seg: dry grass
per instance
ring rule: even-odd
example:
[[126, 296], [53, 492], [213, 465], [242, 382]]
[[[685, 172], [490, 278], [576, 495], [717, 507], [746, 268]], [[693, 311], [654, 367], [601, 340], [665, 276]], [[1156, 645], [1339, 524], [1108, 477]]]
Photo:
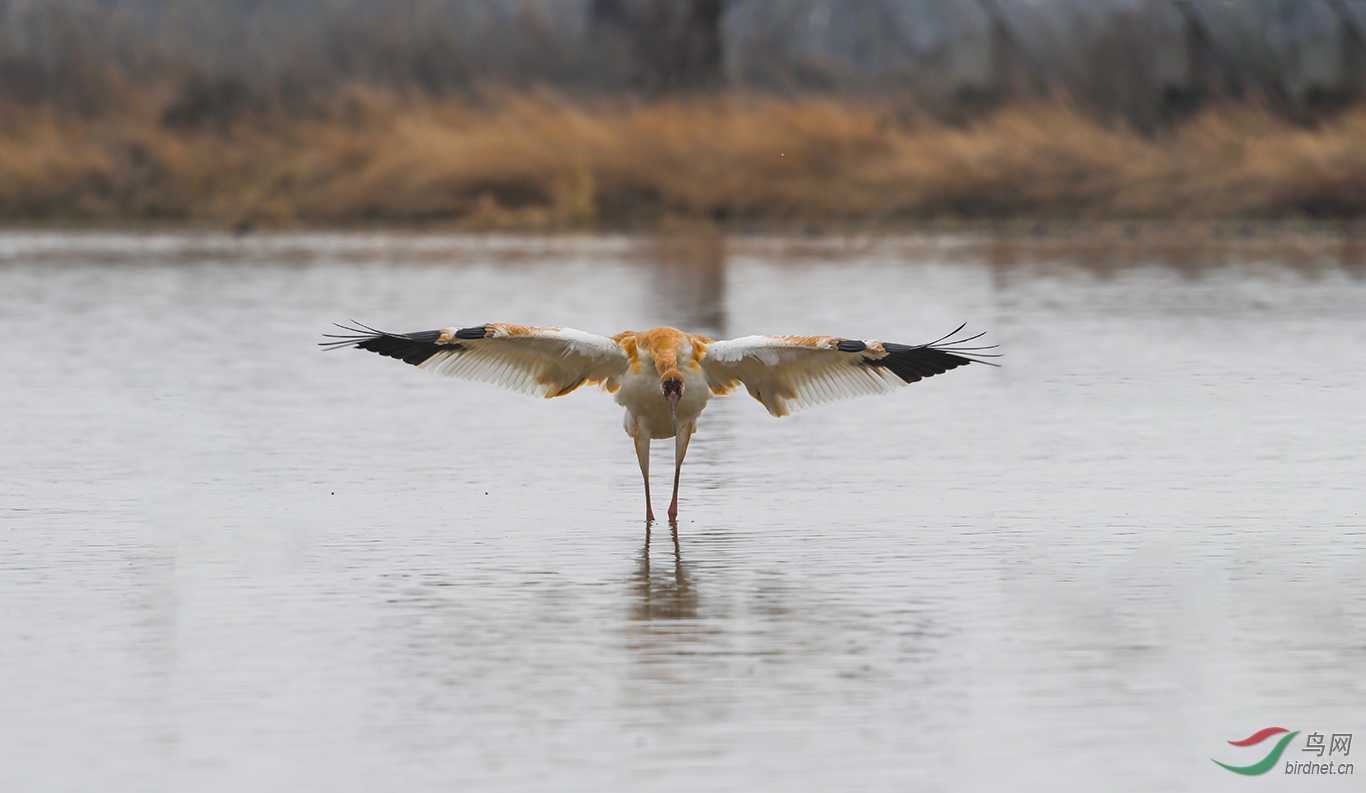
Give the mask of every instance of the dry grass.
[[963, 129], [900, 117], [872, 103], [831, 99], [761, 100], [729, 97], [589, 107], [546, 96], [515, 96], [481, 107], [351, 91], [326, 111], [300, 115], [254, 111], [228, 125], [188, 130], [165, 127], [156, 101], [126, 102], [122, 112], [92, 119], [31, 107], [0, 107], [0, 219], [110, 222], [161, 220], [262, 226], [439, 223], [475, 228], [542, 229], [682, 224], [900, 223], [950, 218], [1165, 219], [1360, 217], [1366, 210], [1366, 108], [1355, 109], [1314, 130], [1305, 129], [1250, 108], [1214, 109], [1157, 138], [1103, 125], [1062, 105], [1009, 107]]

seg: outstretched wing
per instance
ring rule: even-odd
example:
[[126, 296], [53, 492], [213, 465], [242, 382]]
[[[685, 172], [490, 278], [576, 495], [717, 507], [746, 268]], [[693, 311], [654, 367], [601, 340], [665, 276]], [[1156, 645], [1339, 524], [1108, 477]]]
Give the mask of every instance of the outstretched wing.
[[981, 359], [999, 356], [986, 352], [995, 346], [963, 346], [985, 335], [981, 334], [954, 340], [963, 327], [933, 342], [915, 346], [868, 340], [854, 340], [823, 336], [753, 336], [709, 343], [700, 363], [715, 393], [726, 393], [741, 384], [775, 416], [782, 416], [815, 405], [870, 394], [886, 393], [913, 382], [974, 362], [997, 365]]
[[386, 333], [354, 322], [355, 327], [339, 326], [346, 334], [324, 334], [330, 340], [319, 345], [328, 350], [353, 346], [403, 361], [437, 374], [493, 384], [524, 393], [548, 398], [567, 394], [586, 382], [611, 383], [628, 369], [628, 356], [612, 339], [567, 328], [543, 328], [495, 323], [466, 328], [449, 328], [405, 334]]

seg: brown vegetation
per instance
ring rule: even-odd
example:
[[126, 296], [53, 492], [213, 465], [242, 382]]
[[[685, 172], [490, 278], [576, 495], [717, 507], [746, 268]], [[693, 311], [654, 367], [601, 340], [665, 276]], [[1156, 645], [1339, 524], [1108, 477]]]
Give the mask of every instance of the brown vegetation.
[[700, 97], [593, 104], [568, 102], [552, 95], [522, 95], [478, 104], [354, 89], [306, 112], [252, 106], [227, 87], [204, 86], [203, 109], [181, 98], [125, 98], [97, 117], [31, 104], [0, 107], [0, 219], [81, 222], [172, 221], [231, 226], [348, 225], [374, 223], [450, 224], [469, 228], [534, 229], [650, 226], [669, 223], [738, 225], [841, 224], [886, 226], [947, 218], [1164, 219], [1360, 217], [1366, 210], [1366, 107], [1350, 110], [1312, 129], [1248, 107], [1213, 108], [1165, 131], [1147, 136], [1055, 103], [1008, 106], [961, 127], [859, 99]]

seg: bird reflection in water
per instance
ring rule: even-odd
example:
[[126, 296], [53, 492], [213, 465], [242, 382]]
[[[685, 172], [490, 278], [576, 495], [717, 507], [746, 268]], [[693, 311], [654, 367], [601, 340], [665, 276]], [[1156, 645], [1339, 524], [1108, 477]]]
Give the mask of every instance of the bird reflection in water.
[[693, 619], [697, 617], [698, 596], [682, 558], [676, 522], [670, 521], [673, 550], [673, 566], [672, 575], [657, 565], [652, 570], [651, 559], [651, 527], [647, 525], [644, 544], [634, 581], [637, 598], [633, 606], [631, 617], [636, 620], [666, 620]]

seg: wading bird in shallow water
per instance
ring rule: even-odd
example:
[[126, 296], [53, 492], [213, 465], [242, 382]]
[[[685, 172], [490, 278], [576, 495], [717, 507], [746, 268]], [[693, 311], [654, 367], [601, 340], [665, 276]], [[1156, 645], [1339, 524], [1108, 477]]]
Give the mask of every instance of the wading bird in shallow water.
[[869, 394], [880, 394], [971, 363], [984, 363], [994, 346], [965, 346], [984, 334], [955, 339], [964, 326], [933, 342], [916, 346], [823, 336], [752, 336], [719, 341], [667, 327], [606, 337], [566, 328], [545, 328], [496, 323], [402, 334], [382, 332], [357, 323], [355, 327], [339, 326], [346, 334], [325, 334], [324, 349], [357, 346], [439, 374], [503, 386], [519, 392], [548, 398], [566, 395], [584, 384], [599, 384], [626, 408], [625, 430], [633, 439], [645, 487], [647, 521], [654, 521], [650, 499], [649, 450], [651, 439], [675, 438], [674, 490], [667, 516], [676, 521], [680, 468], [699, 417], [711, 397], [727, 394], [741, 385], [776, 418], [813, 405]]

